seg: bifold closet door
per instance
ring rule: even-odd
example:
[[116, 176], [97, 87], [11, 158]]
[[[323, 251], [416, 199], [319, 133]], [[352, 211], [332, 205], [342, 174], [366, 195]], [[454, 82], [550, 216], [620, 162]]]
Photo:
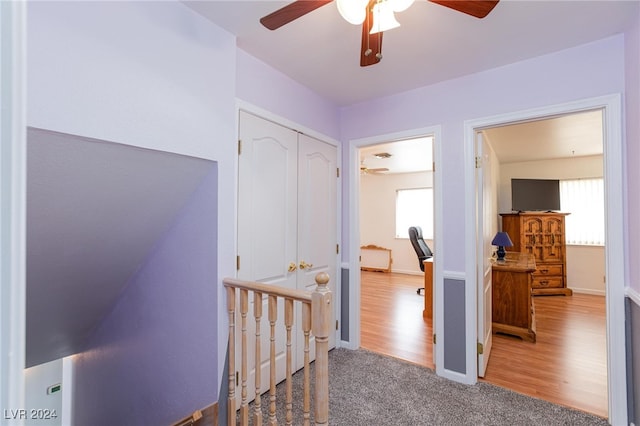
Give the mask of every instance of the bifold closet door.
[[[238, 193], [238, 251], [239, 261], [238, 278], [282, 286], [294, 289], [311, 290], [315, 289], [315, 275], [321, 271], [330, 274], [330, 289], [336, 294], [337, 234], [337, 147], [245, 112], [240, 112], [239, 184]], [[269, 386], [269, 324], [266, 317], [268, 311], [267, 300], [263, 298], [263, 312], [265, 316], [261, 322], [261, 380], [263, 392]], [[304, 342], [301, 327], [301, 306], [295, 310], [293, 341], [293, 364], [297, 369], [303, 366]], [[277, 381], [285, 379], [285, 342], [282, 306], [278, 306], [277, 365]], [[254, 365], [255, 349], [255, 327], [252, 320], [248, 322], [249, 344], [249, 366]], [[255, 371], [250, 371], [248, 387], [254, 383]], [[248, 317], [252, 319], [254, 302], [251, 298]], [[335, 333], [330, 336], [330, 347], [335, 347]], [[250, 400], [255, 396], [255, 390], [248, 389]], [[311, 359], [315, 358], [313, 343], [311, 343]], [[335, 321], [335, 310], [332, 310], [332, 322]]]
[[[298, 135], [298, 256], [299, 262], [297, 285], [299, 289], [312, 291], [316, 288], [315, 277], [319, 272], [326, 272], [330, 275], [329, 288], [333, 293], [335, 309], [336, 288], [336, 271], [338, 251], [337, 230], [337, 151], [336, 147], [303, 134]], [[298, 327], [297, 368], [303, 367], [303, 333]], [[330, 333], [329, 348], [335, 347], [335, 333]], [[312, 342], [310, 357], [315, 360], [315, 346]], [[296, 319], [301, 317], [301, 306], [296, 311]], [[331, 324], [335, 323], [335, 310], [333, 308]]]
[[[238, 194], [238, 278], [297, 289], [297, 208], [297, 174], [298, 161], [297, 132], [247, 113], [240, 112], [240, 134]], [[268, 298], [262, 297], [263, 315], [260, 328], [261, 340], [260, 372], [261, 393], [269, 388], [269, 377], [270, 329], [268, 319]], [[253, 318], [254, 300], [250, 297], [248, 320], [248, 355], [250, 369], [247, 384], [249, 401], [255, 397], [255, 326]], [[276, 363], [276, 378], [279, 382], [285, 378], [286, 356], [283, 301], [278, 304]], [[240, 348], [238, 332], [236, 348]], [[238, 358], [236, 362], [237, 369], [241, 365]]]

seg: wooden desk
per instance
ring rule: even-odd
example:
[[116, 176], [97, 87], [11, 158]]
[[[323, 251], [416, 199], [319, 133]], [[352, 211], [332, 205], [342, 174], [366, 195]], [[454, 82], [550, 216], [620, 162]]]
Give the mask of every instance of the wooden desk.
[[433, 313], [433, 258], [430, 258], [423, 261], [424, 269], [424, 298], [425, 306], [423, 312], [423, 317], [426, 318], [432, 319]]
[[534, 307], [532, 303], [532, 273], [536, 270], [535, 257], [530, 253], [508, 252], [504, 262], [493, 260], [492, 271], [492, 326], [493, 332], [500, 332], [518, 336], [527, 341], [536, 342]]

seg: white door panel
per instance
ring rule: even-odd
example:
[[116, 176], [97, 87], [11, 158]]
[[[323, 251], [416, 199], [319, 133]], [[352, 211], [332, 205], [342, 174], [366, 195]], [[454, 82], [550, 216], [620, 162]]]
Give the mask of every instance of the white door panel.
[[492, 283], [491, 254], [492, 250], [491, 241], [496, 231], [495, 227], [496, 215], [494, 199], [493, 166], [492, 162], [491, 149], [480, 133], [478, 133], [476, 143], [476, 156], [481, 159], [480, 166], [476, 170], [477, 229], [476, 245], [477, 249], [477, 277], [478, 289], [477, 293], [478, 307], [477, 313], [478, 333], [478, 341], [483, 347], [482, 353], [478, 353], [478, 376], [484, 377], [489, 359], [492, 346]]
[[[315, 289], [315, 275], [319, 272], [327, 272], [331, 278], [330, 289], [335, 292], [337, 228], [337, 149], [333, 146], [245, 112], [240, 112], [240, 125], [241, 153], [239, 158], [238, 231], [238, 251], [240, 263], [238, 278], [311, 291]], [[261, 393], [269, 388], [270, 325], [268, 319], [268, 301], [264, 296], [260, 335], [260, 363]], [[247, 396], [249, 401], [255, 397], [255, 351], [256, 345], [253, 297], [250, 296], [247, 320], [248, 365]], [[286, 332], [284, 326], [283, 300], [279, 300], [276, 334], [277, 381], [284, 380], [286, 372]], [[304, 342], [301, 327], [301, 305], [296, 304], [292, 337], [294, 370], [303, 366]], [[315, 346], [312, 340], [310, 344], [310, 358], [315, 359]], [[240, 335], [240, 315], [237, 314], [236, 335]], [[330, 337], [330, 347], [335, 346], [335, 333]], [[240, 358], [236, 358], [236, 369], [240, 368]], [[240, 399], [241, 388], [236, 391]], [[236, 348], [241, 348], [239, 339]]]
[[[238, 247], [239, 263], [238, 278], [296, 289], [296, 273], [288, 271], [289, 263], [297, 263], [297, 136], [294, 131], [241, 111], [240, 125], [241, 152], [239, 158], [238, 219]], [[269, 349], [270, 331], [268, 316], [268, 299], [264, 296], [261, 326], [261, 378], [263, 391], [269, 387]], [[286, 358], [283, 302], [279, 301], [276, 329], [276, 381], [285, 379]], [[253, 296], [250, 295], [247, 323], [247, 335], [249, 366], [255, 365], [255, 332]], [[250, 401], [255, 395], [255, 369], [248, 373], [247, 394]], [[240, 324], [241, 318], [238, 313], [236, 320], [237, 352], [236, 368], [240, 370]]]
[[[321, 272], [329, 273], [329, 287], [335, 296], [336, 288], [337, 228], [337, 148], [303, 134], [299, 134], [298, 220], [298, 260], [312, 266], [298, 269], [298, 289], [312, 291], [316, 289], [315, 276]], [[302, 330], [298, 329], [297, 367], [301, 368], [304, 362], [303, 353], [304, 348]], [[309, 349], [311, 359], [315, 359], [315, 346], [313, 338]], [[330, 333], [329, 348], [335, 347], [335, 333]], [[301, 306], [296, 309], [297, 319], [301, 314]], [[335, 311], [333, 311], [331, 324], [335, 322]]]

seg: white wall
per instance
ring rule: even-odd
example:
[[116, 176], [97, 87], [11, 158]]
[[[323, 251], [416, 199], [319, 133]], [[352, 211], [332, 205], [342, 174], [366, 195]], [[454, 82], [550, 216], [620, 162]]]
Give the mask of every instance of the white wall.
[[27, 122], [29, 126], [125, 144], [210, 159], [218, 162], [218, 258], [211, 261], [217, 262], [219, 277], [211, 277], [211, 285], [216, 285], [218, 309], [218, 324], [211, 324], [211, 335], [205, 338], [217, 340], [218, 382], [210, 384], [216, 395], [222, 379], [227, 344], [225, 298], [220, 278], [235, 275], [235, 223], [236, 137], [235, 78], [236, 46], [234, 37], [179, 2], [28, 2], [28, 63]]
[[[72, 424], [71, 413], [71, 407], [73, 396], [73, 365], [71, 356], [32, 367], [25, 370], [25, 376], [26, 426], [67, 426]], [[61, 387], [59, 391], [47, 394], [48, 388], [59, 383]]]
[[[396, 238], [395, 219], [396, 193], [397, 189], [404, 189], [430, 187], [433, 185], [433, 172], [418, 172], [420, 173], [378, 174], [361, 175], [360, 184], [360, 240], [362, 246], [372, 244], [392, 249], [392, 271], [401, 273], [422, 274], [418, 263], [416, 254], [408, 238]], [[433, 248], [433, 240], [425, 240], [429, 246]]]
[[[538, 178], [569, 179], [603, 177], [603, 156], [589, 156], [570, 159], [561, 159], [503, 164], [500, 168], [499, 201], [500, 212], [511, 212], [511, 178]], [[605, 295], [605, 284], [603, 278], [605, 274], [605, 250], [603, 246], [567, 246], [567, 286], [577, 292], [601, 295]]]

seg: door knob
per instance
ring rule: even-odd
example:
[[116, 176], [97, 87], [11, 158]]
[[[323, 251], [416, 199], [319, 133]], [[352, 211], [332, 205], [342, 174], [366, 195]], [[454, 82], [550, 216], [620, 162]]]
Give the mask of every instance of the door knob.
[[295, 262], [290, 262], [290, 263], [288, 267], [288, 272], [294, 272], [297, 268], [297, 264], [296, 266]]
[[313, 264], [308, 264], [303, 260], [302, 260], [299, 265], [300, 269], [309, 269], [313, 267]]

